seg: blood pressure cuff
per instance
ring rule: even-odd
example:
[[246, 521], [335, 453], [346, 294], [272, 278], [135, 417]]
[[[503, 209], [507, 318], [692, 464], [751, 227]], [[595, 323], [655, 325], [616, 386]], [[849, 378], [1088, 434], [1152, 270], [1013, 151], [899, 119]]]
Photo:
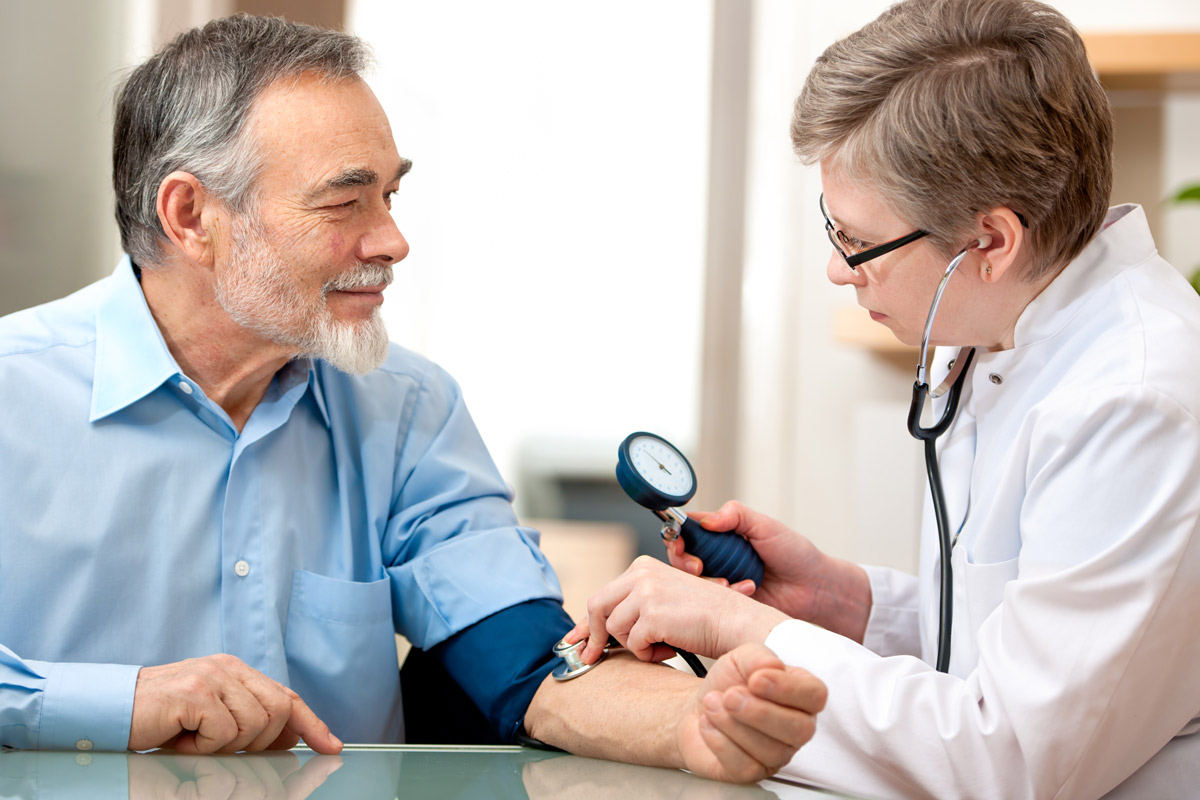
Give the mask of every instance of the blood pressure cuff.
[[[482, 713], [493, 730], [503, 742], [512, 744], [522, 725], [526, 711], [537, 689], [559, 660], [551, 649], [574, 624], [557, 600], [537, 599], [512, 606], [489, 616], [453, 635], [428, 651]], [[406, 693], [404, 701], [407, 708], [412, 696]], [[422, 692], [423, 698], [435, 699]]]

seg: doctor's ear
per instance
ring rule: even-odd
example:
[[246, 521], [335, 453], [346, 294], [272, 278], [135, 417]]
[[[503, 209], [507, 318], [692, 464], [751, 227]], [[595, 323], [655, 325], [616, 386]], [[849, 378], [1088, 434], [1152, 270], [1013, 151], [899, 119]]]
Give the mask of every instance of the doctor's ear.
[[1026, 230], [1017, 214], [1005, 206], [1001, 206], [979, 215], [978, 219], [979, 231], [976, 236], [975, 250], [980, 254], [979, 266], [980, 278], [989, 283], [997, 281], [1015, 269], [1021, 262], [1020, 257], [1024, 248]]
[[180, 170], [168, 175], [160, 184], [157, 197], [156, 208], [160, 224], [167, 238], [183, 256], [189, 260], [206, 266], [211, 264], [214, 241], [213, 233], [216, 229], [215, 210], [219, 204], [194, 175]]

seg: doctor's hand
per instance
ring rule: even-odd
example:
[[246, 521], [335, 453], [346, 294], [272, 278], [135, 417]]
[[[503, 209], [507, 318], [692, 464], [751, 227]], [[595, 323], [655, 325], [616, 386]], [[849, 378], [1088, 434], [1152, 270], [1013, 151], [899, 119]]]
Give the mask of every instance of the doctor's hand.
[[707, 777], [736, 782], [753, 782], [772, 775], [788, 763], [797, 751], [812, 738], [816, 728], [816, 715], [825, 707], [826, 687], [819, 679], [802, 669], [786, 666], [768, 649], [760, 645], [744, 645], [723, 656], [712, 667], [696, 693], [692, 707], [683, 715], [678, 728], [678, 743], [682, 759], [688, 771]]
[[676, 655], [669, 645], [712, 658], [717, 658], [742, 644], [761, 644], [774, 626], [788, 619], [786, 614], [730, 589], [722, 579], [703, 579], [684, 573], [648, 556], [641, 556], [620, 576], [593, 594], [588, 602], [588, 616], [565, 635], [564, 640], [571, 644], [586, 637], [590, 640], [581, 655], [585, 662], [592, 663], [599, 658], [610, 634], [639, 659], [645, 661], [661, 661]]
[[303, 739], [316, 753], [337, 754], [343, 745], [296, 693], [228, 654], [219, 654], [141, 669], [136, 682], [129, 749], [172, 748], [183, 754], [198, 754], [289, 749]]
[[[751, 581], [742, 581], [732, 587], [792, 617], [817, 624], [861, 643], [871, 608], [871, 593], [867, 573], [857, 564], [826, 555], [806, 538], [775, 519], [754, 511], [735, 501], [728, 501], [717, 512], [693, 512], [689, 514], [708, 531], [734, 531], [747, 539], [764, 562], [764, 579], [757, 589]], [[666, 542], [670, 563], [678, 569], [698, 576], [703, 568], [702, 560], [685, 552], [683, 539]]]

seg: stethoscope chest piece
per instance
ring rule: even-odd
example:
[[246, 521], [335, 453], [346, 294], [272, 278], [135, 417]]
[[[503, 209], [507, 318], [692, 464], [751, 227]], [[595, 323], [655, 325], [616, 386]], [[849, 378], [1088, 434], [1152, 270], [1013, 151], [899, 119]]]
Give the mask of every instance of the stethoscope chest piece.
[[598, 659], [593, 664], [586, 664], [581, 657], [581, 652], [586, 646], [588, 640], [585, 638], [573, 644], [568, 644], [561, 639], [553, 648], [553, 653], [562, 659], [562, 663], [555, 667], [551, 674], [557, 681], [566, 681], [582, 675], [604, 660], [608, 652], [608, 648], [604, 649]]

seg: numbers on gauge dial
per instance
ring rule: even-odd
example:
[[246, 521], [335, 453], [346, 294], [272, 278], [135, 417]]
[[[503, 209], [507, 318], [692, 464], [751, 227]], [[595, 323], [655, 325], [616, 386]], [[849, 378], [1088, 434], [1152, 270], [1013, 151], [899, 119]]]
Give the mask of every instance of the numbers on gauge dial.
[[688, 494], [693, 488], [693, 473], [681, 454], [661, 440], [646, 436], [641, 436], [634, 439], [629, 446], [630, 463], [639, 475], [656, 490], [669, 496], [682, 496]]

